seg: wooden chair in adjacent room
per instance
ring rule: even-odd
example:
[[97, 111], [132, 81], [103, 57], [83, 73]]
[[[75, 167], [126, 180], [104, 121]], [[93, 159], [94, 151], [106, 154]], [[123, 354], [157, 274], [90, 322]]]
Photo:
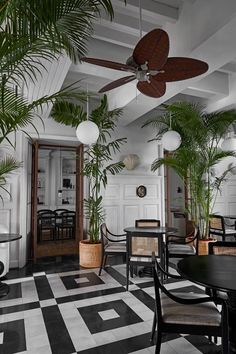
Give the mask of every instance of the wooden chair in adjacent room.
[[209, 228], [209, 236], [214, 235], [212, 236], [216, 236], [219, 241], [226, 241], [226, 238], [232, 238], [232, 236], [236, 239], [236, 231], [234, 226], [234, 229], [226, 226], [224, 221], [224, 217], [220, 215], [210, 215]]
[[[154, 268], [155, 305], [155, 310], [151, 337], [152, 341], [157, 327], [157, 336], [155, 353], [160, 353], [162, 336], [165, 333], [176, 333], [197, 335], [214, 336], [222, 337], [222, 351], [224, 354], [228, 354], [228, 320], [227, 309], [225, 301], [221, 299], [222, 308], [221, 312], [213, 301], [215, 298], [192, 293], [171, 292], [163, 285], [159, 278], [162, 275], [174, 276], [170, 274], [165, 272], [154, 257], [152, 257]], [[180, 276], [175, 276], [175, 278]]]
[[105, 223], [103, 223], [100, 228], [101, 234], [102, 250], [102, 254], [101, 263], [99, 271], [99, 277], [101, 274], [102, 268], [105, 268], [106, 263], [109, 255], [116, 256], [121, 256], [126, 257], [126, 234], [114, 234], [109, 231]]
[[56, 215], [54, 211], [50, 210], [42, 212], [41, 212], [37, 215], [38, 231], [38, 242], [51, 241], [55, 240], [56, 230]]
[[69, 239], [73, 239], [75, 238], [75, 234], [76, 212], [74, 211], [65, 210], [67, 211], [62, 211], [59, 216], [58, 215], [56, 220], [58, 220], [56, 227], [57, 229], [57, 239], [61, 240], [65, 239], [65, 240]]

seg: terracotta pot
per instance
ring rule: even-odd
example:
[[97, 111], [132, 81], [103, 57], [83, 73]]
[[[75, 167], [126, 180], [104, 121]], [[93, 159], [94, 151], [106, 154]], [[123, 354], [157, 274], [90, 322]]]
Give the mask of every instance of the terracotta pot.
[[203, 240], [199, 240], [198, 247], [198, 254], [201, 255], [208, 255], [208, 248], [209, 242], [215, 242], [218, 240], [214, 239], [201, 239]]
[[89, 240], [81, 240], [79, 246], [79, 252], [80, 266], [84, 267], [85, 268], [96, 268], [100, 267], [102, 254], [102, 244], [100, 243], [90, 243]]

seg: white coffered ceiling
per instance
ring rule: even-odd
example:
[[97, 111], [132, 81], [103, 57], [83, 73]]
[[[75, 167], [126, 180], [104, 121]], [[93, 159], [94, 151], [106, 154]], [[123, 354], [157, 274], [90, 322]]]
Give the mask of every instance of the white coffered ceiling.
[[[163, 28], [170, 36], [170, 51], [169, 56], [186, 56], [206, 61], [209, 66], [208, 72], [196, 78], [167, 84], [167, 90], [165, 95], [159, 99], [155, 99], [145, 96], [137, 91], [135, 82], [128, 83], [107, 93], [109, 100], [110, 107], [124, 107], [124, 113], [120, 124], [127, 125], [137, 119], [142, 120], [161, 104], [170, 100], [189, 99], [200, 102], [206, 105], [209, 111], [234, 108], [236, 103], [236, 0], [142, 0], [142, 33], [144, 34], [155, 28]], [[126, 6], [123, 0], [112, 0], [115, 16], [112, 22], [103, 14], [102, 19], [94, 23], [94, 33], [88, 45], [88, 56], [121, 62], [125, 63], [126, 59], [131, 55], [134, 47], [140, 38], [139, 0], [127, 0]], [[96, 93], [104, 85], [127, 74], [110, 69], [100, 67], [86, 63], [72, 64], [64, 81], [65, 86], [77, 80], [82, 80], [80, 84], [85, 90], [88, 85], [88, 91]]]

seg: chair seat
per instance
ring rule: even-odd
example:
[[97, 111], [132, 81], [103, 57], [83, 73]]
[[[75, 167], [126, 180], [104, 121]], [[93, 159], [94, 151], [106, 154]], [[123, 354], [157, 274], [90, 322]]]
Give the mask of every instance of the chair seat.
[[196, 254], [196, 250], [194, 246], [187, 244], [178, 244], [174, 243], [176, 244], [169, 244], [168, 247], [168, 252], [171, 254], [185, 254], [194, 255]]
[[114, 243], [108, 243], [105, 248], [105, 252], [119, 252], [119, 253], [121, 252], [126, 253], [126, 243], [122, 242], [116, 242], [118, 243], [112, 242]]
[[138, 262], [152, 263], [152, 258], [150, 257], [132, 256], [131, 258], [130, 256], [130, 261], [132, 262], [136, 262], [140, 263]]
[[[190, 305], [182, 304], [176, 302], [172, 300], [163, 293], [161, 295], [161, 300], [163, 320], [166, 323], [193, 325], [216, 326], [220, 327], [221, 323], [221, 314], [216, 305], [212, 302], [205, 303], [201, 304]], [[201, 298], [203, 295], [194, 294], [194, 296], [189, 293], [174, 293], [176, 296], [187, 299], [195, 298]]]
[[212, 229], [211, 228], [210, 233], [215, 234], [213, 233], [217, 234], [222, 235], [220, 234], [231, 235], [236, 235], [236, 230], [234, 229], [225, 229], [225, 233], [221, 230], [216, 229]]

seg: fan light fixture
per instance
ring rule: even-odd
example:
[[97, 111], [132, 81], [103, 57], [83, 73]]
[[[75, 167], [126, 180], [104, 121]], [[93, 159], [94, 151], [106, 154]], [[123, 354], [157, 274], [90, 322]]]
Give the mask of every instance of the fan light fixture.
[[[87, 97], [87, 120], [80, 123], [77, 127], [76, 131], [76, 135], [79, 141], [84, 144], [86, 145], [90, 145], [95, 144], [99, 136], [99, 129], [97, 125], [93, 122], [89, 120], [89, 100], [87, 95]], [[88, 94], [88, 88], [87, 90], [87, 94]]]
[[164, 149], [168, 151], [173, 151], [177, 149], [178, 149], [181, 144], [181, 137], [179, 133], [173, 130], [172, 129], [172, 119], [170, 114], [170, 127], [168, 131], [163, 134], [162, 139], [162, 144]]
[[221, 149], [224, 151], [236, 151], [236, 138], [234, 137], [227, 137], [223, 142], [221, 146]]

